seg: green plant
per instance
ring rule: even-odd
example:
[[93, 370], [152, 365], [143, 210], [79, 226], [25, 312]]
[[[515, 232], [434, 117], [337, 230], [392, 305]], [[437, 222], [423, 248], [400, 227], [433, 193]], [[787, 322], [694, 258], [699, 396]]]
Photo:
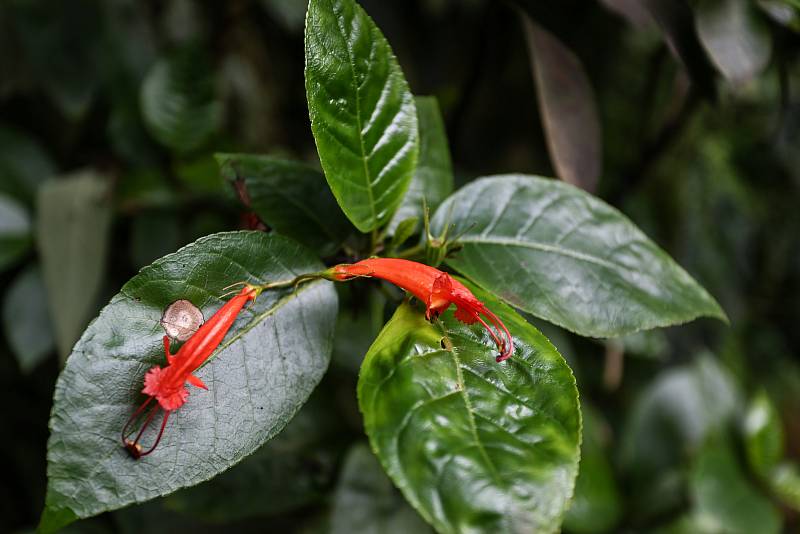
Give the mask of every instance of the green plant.
[[[544, 139], [528, 160], [514, 155], [515, 129], [459, 129], [461, 109], [481, 110], [445, 87], [435, 97], [413, 95], [422, 78], [406, 42], [397, 55], [371, 16], [354, 0], [310, 0], [307, 9], [296, 2], [237, 2], [226, 8], [175, 1], [162, 13], [121, 1], [68, 0], [57, 10], [18, 0], [0, 8], [1, 38], [24, 50], [27, 67], [0, 81], [0, 95], [37, 86], [69, 127], [45, 149], [12, 127], [0, 131], [0, 216], [0, 274], [5, 285], [3, 352], [16, 355], [22, 385], [56, 371], [55, 349], [62, 359], [49, 422], [46, 498], [39, 528], [44, 534], [107, 511], [106, 520], [77, 522], [73, 529], [166, 530], [267, 518], [275, 531], [595, 532], [624, 529], [671, 532], [777, 532], [800, 506], [792, 426], [781, 420], [781, 408], [796, 404], [800, 371], [790, 357], [793, 337], [783, 327], [799, 271], [790, 260], [800, 225], [787, 208], [798, 195], [782, 179], [792, 172], [791, 71], [797, 17], [791, 2], [627, 2], [606, 0], [577, 14], [572, 3], [519, 1], [500, 7], [480, 1], [457, 9], [506, 17], [519, 27], [515, 67], [533, 80]], [[118, 434], [142, 400], [142, 378], [153, 365], [164, 366], [164, 310], [188, 300], [211, 324], [237, 282], [258, 288], [257, 300], [236, 297], [236, 312], [192, 364], [172, 385], [203, 384], [179, 410], [170, 409], [169, 431], [144, 422], [142, 443], [161, 443], [151, 453], [127, 455]], [[300, 61], [264, 60], [254, 36], [269, 35], [271, 51], [284, 49], [272, 22], [294, 33], [304, 13], [306, 121], [283, 92], [300, 84], [268, 82], [257, 64], [300, 79]], [[602, 5], [640, 28], [629, 41], [610, 37], [599, 63], [581, 63], [588, 45], [570, 30], [581, 23], [605, 36], [622, 25]], [[781, 100], [780, 127], [771, 151], [752, 131], [775, 130], [762, 119], [772, 100]], [[163, 21], [161, 50], [133, 44], [150, 16]], [[65, 39], [74, 39], [79, 68], [65, 68], [51, 50]], [[414, 2], [409, 17], [433, 21], [449, 2]], [[473, 168], [549, 168], [558, 179], [520, 172], [484, 176]], [[640, 118], [629, 93], [647, 63]], [[777, 178], [757, 190], [746, 178], [756, 169]], [[51, 180], [42, 178], [77, 162], [94, 167]], [[507, 154], [473, 164], [478, 149]], [[525, 110], [501, 101], [505, 121]], [[409, 283], [396, 269], [412, 269], [420, 278]], [[447, 131], [461, 146], [452, 162]], [[477, 53], [464, 55], [469, 69], [482, 63]], [[759, 75], [776, 70], [776, 88]], [[318, 162], [300, 139], [315, 142]], [[754, 245], [769, 227], [769, 246]], [[704, 106], [718, 98], [726, 112]], [[276, 135], [268, 116], [287, 131]]]
[[[512, 361], [496, 364], [480, 332], [451, 322], [452, 311], [431, 325], [410, 305], [401, 306], [365, 356], [359, 379], [360, 406], [374, 452], [409, 502], [440, 532], [471, 530], [556, 531], [571, 497], [578, 466], [581, 427], [576, 385], [570, 370], [555, 348], [531, 325], [496, 298], [584, 336], [608, 337], [685, 322], [702, 315], [726, 318], [719, 306], [695, 281], [618, 211], [577, 188], [540, 177], [518, 175], [483, 178], [443, 198], [423, 198], [435, 212], [419, 245], [392, 244], [392, 255], [422, 259], [438, 248], [437, 257], [483, 289], [474, 288], [510, 326], [517, 345]], [[299, 277], [313, 255], [288, 240], [251, 233], [228, 233], [205, 238], [147, 267], [127, 284], [79, 340], [57, 385], [51, 428], [48, 498], [41, 528], [47, 533], [73, 520], [168, 493], [205, 480], [229, 468], [282, 429], [308, 397], [327, 366], [336, 297], [323, 281], [283, 292], [253, 308], [249, 316], [235, 324], [233, 336], [219, 348], [209, 370], [214, 393], [185, 409], [153, 459], [131, 463], [110, 431], [135, 402], [142, 363], [156, 358], [160, 337], [152, 322], [167, 302], [189, 298], [205, 309], [234, 281], [269, 284], [286, 278], [270, 264]], [[418, 120], [415, 100], [388, 43], [370, 17], [352, 0], [311, 0], [306, 21], [306, 87], [312, 126], [325, 177], [338, 205], [365, 240], [345, 250], [357, 258], [383, 253], [402, 221], [391, 224], [409, 189], [448, 191], [454, 181], [447, 168], [419, 158], [420, 137], [428, 144], [421, 157], [433, 159], [448, 150], [441, 130], [419, 131], [418, 125], [436, 123], [440, 118]], [[317, 242], [329, 219], [341, 218], [335, 204], [317, 191], [322, 179], [314, 172], [296, 172], [288, 188], [273, 177], [297, 164], [244, 155], [221, 156], [224, 171], [267, 224], [281, 229], [285, 216], [299, 241]], [[284, 189], [297, 190], [296, 203], [281, 210], [257, 210], [275, 194], [290, 195]], [[332, 234], [329, 249], [335, 251], [348, 238], [345, 232]], [[436, 114], [435, 106], [424, 105], [423, 113]], [[190, 459], [202, 457], [202, 469]]]

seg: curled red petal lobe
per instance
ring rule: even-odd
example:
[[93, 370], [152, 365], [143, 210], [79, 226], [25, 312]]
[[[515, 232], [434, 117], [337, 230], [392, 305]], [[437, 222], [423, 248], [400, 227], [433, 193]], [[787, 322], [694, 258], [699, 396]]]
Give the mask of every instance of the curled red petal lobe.
[[[500, 355], [496, 359], [497, 363], [506, 360], [513, 354], [513, 338], [504, 323], [495, 315], [465, 286], [457, 280], [450, 278], [452, 287], [450, 291], [450, 299], [457, 307], [455, 317], [466, 324], [481, 323], [490, 335], [500, 351]], [[492, 326], [488, 325], [480, 316], [482, 315], [487, 318]]]
[[476, 314], [470, 310], [466, 308], [462, 307], [457, 307], [454, 315], [456, 319], [464, 323], [469, 325], [474, 323], [478, 320]]
[[207, 390], [209, 389], [207, 385], [198, 377], [194, 375], [191, 374], [187, 376], [187, 380], [188, 382], [196, 387], [201, 388]]
[[144, 379], [144, 386], [142, 393], [152, 396], [156, 396], [159, 392], [160, 384], [164, 371], [165, 370], [158, 366], [154, 366], [146, 372]]
[[146, 373], [142, 392], [156, 398], [163, 409], [168, 410], [173, 410], [183, 405], [188, 397], [189, 393], [187, 389], [183, 386], [183, 381], [177, 382], [171, 379], [170, 367], [162, 368], [158, 366], [154, 366]]
[[188, 391], [185, 386], [180, 386], [178, 389], [170, 392], [165, 392], [162, 394], [156, 396], [159, 403], [164, 410], [169, 411], [174, 410], [182, 406], [186, 401], [189, 395]]
[[430, 320], [431, 315], [438, 315], [445, 311], [453, 301], [452, 298], [454, 280], [446, 273], [440, 273], [434, 280], [431, 286], [431, 290], [426, 301], [427, 308], [426, 315]]

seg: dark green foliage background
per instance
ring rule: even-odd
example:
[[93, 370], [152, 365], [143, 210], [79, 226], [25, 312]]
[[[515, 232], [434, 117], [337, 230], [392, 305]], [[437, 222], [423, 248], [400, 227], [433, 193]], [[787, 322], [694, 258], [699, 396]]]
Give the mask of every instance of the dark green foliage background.
[[[592, 86], [602, 134], [602, 166], [595, 194], [625, 214], [718, 300], [731, 325], [710, 319], [607, 341], [589, 340], [528, 316], [573, 367], [584, 412], [583, 458], [574, 509], [567, 514], [564, 532], [667, 532], [748, 531], [747, 519], [765, 528], [799, 529], [800, 389], [800, 70], [800, 7], [796, 0], [671, 2], [642, 0], [657, 20], [638, 24], [637, 13], [614, 11], [629, 3], [613, 0], [519, 0], [364, 0], [360, 3], [383, 31], [414, 94], [436, 96], [449, 140], [456, 189], [480, 176], [509, 172], [555, 176], [539, 110], [548, 103], [537, 100], [521, 12], [551, 33], [579, 59]], [[169, 1], [13, 0], [0, 4], [0, 298], [0, 458], [0, 532], [24, 532], [36, 526], [45, 499], [47, 420], [64, 353], [98, 311], [140, 268], [198, 238], [219, 231], [272, 228], [302, 234], [291, 214], [268, 205], [250, 204], [230, 183], [258, 176], [245, 165], [219, 168], [213, 154], [269, 154], [271, 164], [306, 178], [286, 195], [294, 203], [313, 187], [313, 206], [331, 206], [310, 126], [304, 79], [303, 1], [299, 0]], [[396, 306], [398, 294], [378, 292], [375, 284], [358, 282], [337, 288], [341, 310], [330, 368], [310, 403], [278, 438], [226, 474], [190, 490], [72, 524], [69, 532], [344, 532], [367, 525], [391, 534], [421, 528], [419, 518], [367, 456], [356, 394], [357, 371], [364, 354]], [[40, 199], [53, 203], [53, 180], [65, 181], [85, 171], [99, 177], [107, 191], [95, 199], [96, 220], [82, 223], [102, 237], [85, 248], [99, 253], [61, 265], [76, 281], [86, 271], [101, 272], [77, 292], [43, 270], [49, 243], [63, 243], [65, 227], [49, 225]], [[369, 249], [369, 236], [345, 236], [352, 228], [337, 212], [323, 234], [306, 240], [329, 263], [347, 260]], [[734, 78], [714, 32], [758, 37], [745, 73]], [[354, 502], [364, 513], [354, 519], [342, 512]], [[737, 18], [718, 6], [731, 4], [745, 13]], [[54, 326], [59, 316], [72, 315], [69, 328]], [[257, 218], [263, 208], [280, 219]], [[39, 304], [47, 295], [50, 314]], [[279, 180], [259, 187], [282, 187]]]

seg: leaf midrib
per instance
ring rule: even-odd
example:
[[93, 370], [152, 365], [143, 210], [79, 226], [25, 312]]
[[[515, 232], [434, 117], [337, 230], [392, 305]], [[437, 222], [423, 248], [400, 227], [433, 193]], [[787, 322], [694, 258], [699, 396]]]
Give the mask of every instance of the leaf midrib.
[[458, 383], [460, 387], [458, 392], [464, 402], [468, 417], [469, 427], [475, 443], [486, 463], [498, 487], [502, 486], [502, 481], [496, 467], [489, 456], [483, 444], [478, 435], [477, 425], [474, 417], [472, 404], [468, 395], [461, 367], [462, 363], [455, 350], [449, 350], [455, 366]]
[[503, 246], [512, 246], [531, 249], [556, 254], [607, 268], [619, 272], [623, 270], [623, 267], [607, 260], [568, 248], [560, 247], [537, 241], [522, 241], [511, 238], [477, 236], [475, 237], [462, 237], [457, 241], [462, 244], [485, 244]]
[[[364, 143], [363, 128], [363, 122], [361, 112], [360, 97], [360, 88], [356, 78], [354, 53], [342, 23], [344, 22], [337, 18], [337, 25], [342, 35], [347, 53], [348, 64], [350, 69], [352, 85], [355, 91], [356, 122], [358, 127], [357, 137], [358, 137], [362, 163], [364, 170], [364, 176], [366, 184], [366, 189], [369, 201], [369, 205], [371, 216], [370, 226], [377, 224], [377, 217], [368, 164], [368, 160]], [[358, 6], [355, 6], [353, 16], [354, 20], [358, 15]]]

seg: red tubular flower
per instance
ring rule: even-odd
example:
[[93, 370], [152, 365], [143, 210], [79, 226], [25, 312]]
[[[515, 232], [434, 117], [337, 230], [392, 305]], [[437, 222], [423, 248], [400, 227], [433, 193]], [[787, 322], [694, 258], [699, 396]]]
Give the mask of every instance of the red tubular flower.
[[[495, 361], [500, 362], [509, 358], [514, 350], [512, 336], [501, 320], [495, 315], [462, 284], [446, 273], [427, 265], [407, 260], [388, 258], [372, 258], [352, 264], [340, 264], [329, 269], [327, 273], [329, 278], [339, 281], [343, 281], [359, 277], [369, 277], [382, 279], [392, 283], [411, 293], [426, 305], [426, 319], [444, 312], [453, 303], [456, 307], [455, 317], [466, 324], [481, 323], [489, 333], [496, 344], [500, 353]], [[481, 316], [489, 320], [493, 329]]]
[[[163, 341], [167, 363], [166, 367], [155, 366], [148, 370], [145, 376], [143, 393], [149, 396], [139, 407], [127, 422], [122, 432], [122, 441], [124, 446], [133, 457], [137, 459], [151, 453], [157, 446], [163, 434], [170, 413], [184, 404], [189, 394], [184, 384], [188, 383], [207, 390], [208, 388], [199, 378], [192, 374], [207, 360], [220, 344], [246, 302], [256, 299], [262, 288], [246, 284], [238, 294], [224, 305], [185, 342], [174, 356], [170, 352], [170, 341], [168, 336], [164, 336]], [[165, 411], [159, 432], [154, 444], [145, 453], [139, 441], [159, 410]], [[127, 439], [136, 429], [128, 430], [131, 426], [146, 410], [154, 398], [158, 403], [149, 413], [134, 440]]]

